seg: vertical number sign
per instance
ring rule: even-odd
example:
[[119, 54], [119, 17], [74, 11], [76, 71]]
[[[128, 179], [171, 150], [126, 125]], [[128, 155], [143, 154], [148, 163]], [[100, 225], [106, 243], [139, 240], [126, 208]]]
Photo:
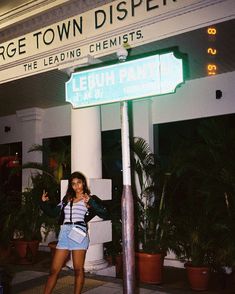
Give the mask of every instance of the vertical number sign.
[[208, 27], [207, 29], [207, 33], [208, 37], [209, 45], [207, 48], [207, 53], [210, 59], [210, 61], [207, 65], [207, 75], [211, 76], [212, 75], [216, 75], [217, 73], [218, 67], [215, 61], [218, 51], [217, 53], [216, 43], [217, 29], [214, 27]]

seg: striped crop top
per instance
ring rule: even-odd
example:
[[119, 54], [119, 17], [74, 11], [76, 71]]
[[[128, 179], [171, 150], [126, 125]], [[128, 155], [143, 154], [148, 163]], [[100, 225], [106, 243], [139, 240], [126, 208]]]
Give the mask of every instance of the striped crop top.
[[70, 206], [70, 202], [65, 206], [64, 211], [65, 214], [64, 223], [67, 222], [71, 222], [69, 221], [76, 222], [84, 222], [84, 218], [87, 211], [88, 210], [83, 200], [80, 201], [75, 203], [73, 203], [72, 210], [72, 221], [70, 218], [70, 212], [71, 208]]

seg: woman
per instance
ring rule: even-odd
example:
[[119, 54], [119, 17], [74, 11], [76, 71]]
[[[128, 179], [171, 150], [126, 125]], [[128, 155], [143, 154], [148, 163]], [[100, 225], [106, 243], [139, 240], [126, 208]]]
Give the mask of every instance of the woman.
[[60, 271], [70, 251], [72, 251], [72, 256], [75, 279], [74, 294], [80, 294], [84, 283], [84, 266], [85, 256], [89, 243], [89, 238], [87, 232], [87, 222], [96, 215], [104, 219], [107, 219], [108, 215], [107, 209], [103, 205], [101, 200], [97, 197], [93, 195], [91, 197], [84, 175], [79, 172], [73, 172], [69, 178], [67, 191], [62, 201], [58, 206], [54, 207], [48, 202], [49, 198], [46, 191], [43, 192], [42, 197], [41, 208], [47, 215], [52, 216], [60, 215], [59, 222], [61, 225], [58, 241], [55, 254], [52, 263], [49, 276], [44, 290], [44, 294], [50, 294], [54, 288]]

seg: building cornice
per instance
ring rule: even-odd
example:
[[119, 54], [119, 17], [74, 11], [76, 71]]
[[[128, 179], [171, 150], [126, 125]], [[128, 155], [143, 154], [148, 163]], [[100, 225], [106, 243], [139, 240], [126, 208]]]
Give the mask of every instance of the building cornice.
[[37, 1], [33, 1], [28, 5], [21, 6], [18, 10], [10, 11], [1, 16], [0, 17], [0, 43], [3, 43], [7, 41], [49, 25], [60, 21], [73, 16], [95, 8], [102, 5], [115, 1], [113, 0], [70, 0], [72, 1], [64, 0], [39, 0]]
[[44, 111], [44, 110], [40, 108], [34, 107], [35, 108], [30, 108], [16, 111], [16, 113], [17, 117], [21, 119], [21, 121], [34, 121], [36, 120], [41, 121], [43, 117]]

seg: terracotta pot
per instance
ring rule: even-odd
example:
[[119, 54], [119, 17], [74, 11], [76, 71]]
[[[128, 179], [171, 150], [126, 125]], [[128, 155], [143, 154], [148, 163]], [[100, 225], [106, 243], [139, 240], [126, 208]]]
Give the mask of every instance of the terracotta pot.
[[123, 255], [121, 254], [117, 255], [115, 257], [116, 276], [118, 277], [122, 277], [123, 275]]
[[13, 240], [14, 247], [17, 255], [17, 263], [22, 264], [31, 264], [35, 262], [36, 261], [37, 251], [38, 253], [39, 242], [38, 240], [26, 241], [21, 239], [17, 240]]
[[105, 256], [105, 260], [107, 261], [109, 266], [112, 266], [113, 264], [113, 260], [111, 255], [107, 255], [109, 256]]
[[200, 291], [207, 290], [209, 285], [209, 281], [210, 271], [209, 267], [194, 267], [190, 265], [186, 265], [187, 276], [192, 290], [196, 290]]
[[159, 254], [161, 253], [152, 254], [142, 253], [138, 252], [140, 253], [136, 253], [136, 264], [137, 276], [140, 281], [145, 283], [156, 284], [161, 284], [163, 279], [163, 272], [164, 254]]
[[116, 277], [122, 277], [123, 275], [123, 256], [122, 254], [118, 254], [114, 256], [106, 256], [105, 259], [108, 263], [109, 266], [115, 266], [116, 270]]

